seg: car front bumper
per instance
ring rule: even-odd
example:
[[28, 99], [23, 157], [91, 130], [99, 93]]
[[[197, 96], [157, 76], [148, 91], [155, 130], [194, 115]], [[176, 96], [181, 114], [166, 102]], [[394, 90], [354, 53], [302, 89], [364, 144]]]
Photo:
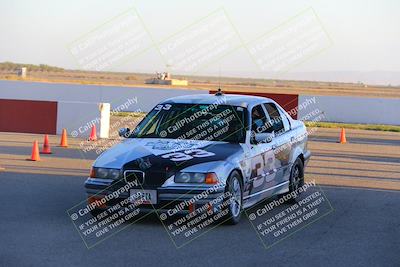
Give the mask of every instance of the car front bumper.
[[[182, 203], [186, 204], [184, 210], [189, 210], [189, 203], [193, 203], [196, 207], [211, 203], [213, 203], [214, 210], [218, 210], [218, 206], [223, 202], [225, 188], [220, 186], [218, 187], [175, 186], [171, 186], [167, 187], [134, 187], [130, 189], [142, 189], [157, 190], [157, 204], [144, 204], [140, 205], [140, 210], [169, 210], [183, 205]], [[112, 194], [124, 183], [118, 184], [115, 180], [92, 178], [88, 178], [85, 183], [85, 186], [88, 199], [91, 198], [101, 199]], [[105, 206], [100, 208], [105, 209], [116, 205], [130, 196], [130, 192], [123, 192], [117, 197], [107, 202]]]

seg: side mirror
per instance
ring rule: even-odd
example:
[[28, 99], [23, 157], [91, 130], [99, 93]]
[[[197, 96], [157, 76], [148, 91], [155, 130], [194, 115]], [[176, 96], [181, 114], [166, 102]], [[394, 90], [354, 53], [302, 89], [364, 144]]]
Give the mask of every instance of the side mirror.
[[129, 128], [120, 128], [118, 132], [119, 136], [121, 137], [125, 137], [125, 138], [129, 137], [129, 136], [131, 133]]
[[270, 143], [274, 137], [275, 136], [274, 133], [255, 133], [254, 137], [253, 138], [253, 142], [254, 144], [265, 143]]

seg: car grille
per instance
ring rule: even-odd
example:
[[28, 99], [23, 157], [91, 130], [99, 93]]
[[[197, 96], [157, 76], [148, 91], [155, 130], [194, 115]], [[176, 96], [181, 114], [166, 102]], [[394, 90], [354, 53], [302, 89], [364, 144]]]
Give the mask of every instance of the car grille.
[[139, 185], [143, 185], [144, 183], [145, 178], [145, 174], [143, 171], [135, 170], [127, 170], [125, 171], [124, 172], [124, 179], [126, 183], [131, 182], [135, 182], [136, 180]]
[[127, 170], [125, 171], [124, 172], [124, 178], [125, 182], [132, 182], [136, 180], [138, 182], [139, 186], [139, 187], [148, 188], [152, 188], [161, 186], [166, 180], [167, 178], [167, 174], [164, 170], [164, 172], [158, 171], [144, 171], [146, 172], [139, 170]]

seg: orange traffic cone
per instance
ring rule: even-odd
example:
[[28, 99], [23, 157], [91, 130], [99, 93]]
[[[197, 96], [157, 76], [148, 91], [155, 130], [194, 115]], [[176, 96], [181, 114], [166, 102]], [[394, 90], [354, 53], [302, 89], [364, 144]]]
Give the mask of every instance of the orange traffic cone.
[[39, 150], [38, 141], [34, 141], [32, 151], [31, 158], [26, 160], [35, 161], [40, 161]]
[[96, 125], [94, 124], [92, 127], [89, 139], [89, 141], [96, 141], [97, 139], [96, 129]]
[[64, 148], [68, 147], [67, 135], [66, 130], [67, 129], [63, 129], [62, 131], [62, 135], [60, 145], [60, 147], [66, 147]]
[[343, 144], [347, 142], [345, 133], [345, 129], [343, 127], [341, 130], [339, 143]]
[[39, 153], [44, 154], [52, 154], [48, 138], [48, 137], [47, 133], [44, 138], [44, 141], [42, 151]]

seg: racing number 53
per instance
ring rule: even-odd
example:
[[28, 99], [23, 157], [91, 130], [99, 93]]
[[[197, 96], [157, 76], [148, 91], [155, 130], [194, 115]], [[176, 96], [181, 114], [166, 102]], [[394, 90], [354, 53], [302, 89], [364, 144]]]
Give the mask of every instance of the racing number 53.
[[170, 153], [163, 155], [162, 154], [162, 158], [168, 158], [172, 161], [184, 161], [189, 160], [194, 158], [198, 158], [214, 156], [215, 154], [211, 152], [206, 151], [201, 149], [194, 149], [192, 150], [187, 150], [183, 152], [178, 152]]
[[168, 110], [173, 106], [169, 104], [164, 104], [166, 105], [158, 105], [153, 109], [158, 111], [161, 110]]

